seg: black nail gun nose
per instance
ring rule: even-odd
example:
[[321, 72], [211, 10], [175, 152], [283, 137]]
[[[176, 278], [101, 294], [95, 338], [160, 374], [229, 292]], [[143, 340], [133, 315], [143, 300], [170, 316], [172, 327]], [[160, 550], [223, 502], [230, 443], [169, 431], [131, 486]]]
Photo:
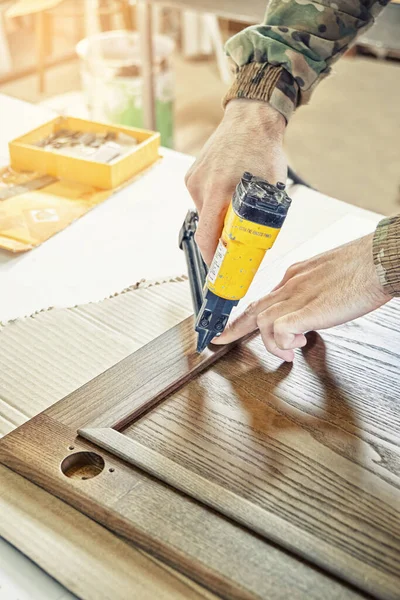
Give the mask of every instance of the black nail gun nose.
[[[201, 352], [211, 343], [212, 339], [220, 334], [224, 328], [218, 328], [218, 322], [213, 323], [219, 319], [206, 318], [208, 306], [205, 294], [208, 268], [202, 257], [194, 238], [196, 231], [199, 218], [196, 210], [189, 210], [187, 214], [179, 235], [179, 247], [184, 251], [187, 264], [193, 306], [196, 319], [195, 329], [198, 335], [197, 347], [197, 351]], [[230, 309], [226, 314], [225, 321], [229, 318]], [[222, 304], [227, 303], [223, 299]], [[233, 303], [228, 302], [229, 306]]]
[[208, 271], [207, 266], [202, 258], [201, 254], [194, 238], [196, 232], [199, 217], [196, 210], [189, 210], [187, 214], [179, 234], [179, 246], [184, 252], [186, 260], [192, 299], [195, 316], [197, 317], [204, 301], [204, 288]]

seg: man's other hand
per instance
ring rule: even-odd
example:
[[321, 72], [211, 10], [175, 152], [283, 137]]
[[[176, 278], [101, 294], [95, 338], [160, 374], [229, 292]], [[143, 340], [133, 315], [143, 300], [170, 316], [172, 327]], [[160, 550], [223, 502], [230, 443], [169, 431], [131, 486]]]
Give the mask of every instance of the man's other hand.
[[187, 174], [186, 184], [199, 213], [199, 222], [196, 236], [196, 240], [206, 263], [211, 263], [222, 231], [225, 215], [237, 184], [245, 171], [264, 178], [270, 183], [275, 184], [279, 181], [285, 182], [287, 175], [287, 162], [282, 148], [284, 131], [286, 124], [284, 117], [267, 103], [243, 99], [236, 99], [228, 102], [223, 119], [217, 129], [207, 142], [198, 158]]
[[383, 290], [374, 265], [372, 251], [373, 233], [308, 260], [295, 264], [288, 269], [283, 279], [271, 293], [250, 305], [243, 314], [229, 324], [221, 336], [212, 341], [217, 344], [229, 343], [259, 328], [266, 350], [289, 363], [294, 360], [294, 349], [305, 346], [307, 341], [304, 334], [311, 330], [326, 329], [358, 318], [380, 307], [391, 299]]

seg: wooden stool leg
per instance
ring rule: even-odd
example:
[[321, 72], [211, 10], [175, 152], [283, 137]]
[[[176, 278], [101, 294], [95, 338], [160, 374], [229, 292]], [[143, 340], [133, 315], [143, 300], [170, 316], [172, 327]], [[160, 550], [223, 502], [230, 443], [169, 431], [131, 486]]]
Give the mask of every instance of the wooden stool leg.
[[39, 92], [42, 93], [44, 92], [45, 84], [45, 66], [46, 48], [45, 29], [46, 31], [45, 22], [45, 12], [37, 12], [36, 15], [36, 30], [35, 34], [36, 38], [36, 53], [37, 69], [39, 81]]
[[207, 31], [208, 31], [213, 43], [220, 75], [223, 82], [228, 85], [232, 82], [232, 76], [229, 68], [228, 61], [223, 49], [224, 46], [218, 19], [216, 15], [210, 14], [203, 15], [203, 22]]
[[121, 0], [120, 7], [125, 29], [128, 30], [134, 30], [135, 26], [134, 20], [133, 17], [133, 11], [132, 7], [129, 2], [129, 0]]
[[8, 43], [4, 14], [0, 12], [0, 73], [6, 73], [12, 70], [12, 61]]
[[150, 3], [146, 0], [140, 0], [137, 5], [138, 28], [140, 36], [142, 67], [143, 91], [143, 99], [144, 125], [146, 129], [156, 130], [155, 102], [155, 91], [153, 75], [153, 51], [152, 14]]
[[44, 13], [44, 35], [45, 53], [46, 57], [51, 56], [53, 49], [53, 16], [49, 13]]
[[85, 32], [85, 36], [90, 36], [100, 32], [99, 5], [99, 0], [84, 0], [84, 10]]
[[112, 20], [111, 15], [108, 11], [108, 2], [103, 0], [100, 0], [99, 5], [99, 14], [100, 28], [103, 32], [112, 30]]

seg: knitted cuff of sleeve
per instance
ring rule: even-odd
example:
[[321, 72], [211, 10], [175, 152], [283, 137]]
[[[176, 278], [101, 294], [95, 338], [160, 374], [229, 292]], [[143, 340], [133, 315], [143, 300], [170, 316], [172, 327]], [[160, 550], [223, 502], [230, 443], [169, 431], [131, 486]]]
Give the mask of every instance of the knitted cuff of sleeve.
[[275, 66], [268, 63], [257, 63], [253, 62], [237, 68], [235, 80], [231, 87], [228, 91], [223, 101], [224, 108], [230, 100], [238, 98], [245, 98], [253, 100], [258, 100], [267, 102], [285, 117], [286, 121], [288, 121], [299, 102], [299, 89], [298, 85], [290, 73], [281, 66]]
[[396, 216], [383, 219], [378, 225], [374, 234], [373, 247], [373, 252], [374, 262], [382, 285], [386, 293], [394, 297], [400, 296], [400, 214]]

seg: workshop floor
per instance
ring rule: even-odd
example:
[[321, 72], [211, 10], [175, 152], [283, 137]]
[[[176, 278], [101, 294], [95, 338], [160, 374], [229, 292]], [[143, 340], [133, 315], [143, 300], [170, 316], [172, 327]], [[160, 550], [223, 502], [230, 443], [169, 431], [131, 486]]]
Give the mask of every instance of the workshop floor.
[[[291, 165], [305, 179], [322, 192], [359, 206], [386, 214], [400, 211], [400, 119], [399, 110], [400, 84], [400, 63], [379, 61], [364, 57], [342, 59], [336, 67], [334, 75], [322, 83], [316, 91], [310, 105], [299, 110], [292, 119], [286, 135], [286, 146]], [[176, 73], [176, 149], [196, 155], [221, 118], [221, 98], [226, 87], [220, 80], [214, 61], [186, 61], [177, 56], [175, 61]], [[46, 77], [46, 93], [42, 96], [37, 93], [37, 80], [34, 75], [0, 86], [0, 92], [33, 102], [37, 102], [80, 88], [78, 60], [48, 69]]]

